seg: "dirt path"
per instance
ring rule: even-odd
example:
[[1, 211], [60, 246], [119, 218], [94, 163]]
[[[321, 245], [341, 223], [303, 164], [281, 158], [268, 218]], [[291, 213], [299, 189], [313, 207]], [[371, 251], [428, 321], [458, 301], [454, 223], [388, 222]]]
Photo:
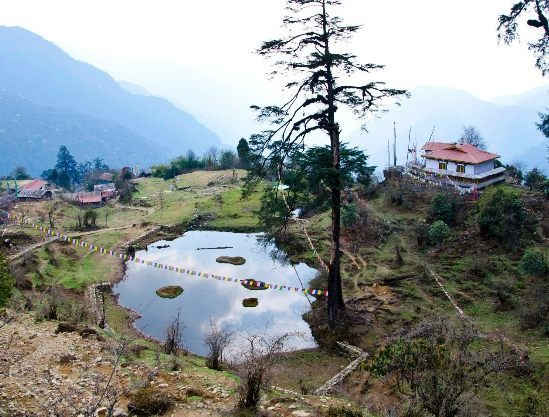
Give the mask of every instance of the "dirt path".
[[[20, 258], [28, 253], [59, 240], [58, 236], [38, 243], [30, 246], [26, 248], [18, 253], [9, 257], [8, 260], [11, 262], [16, 260]], [[121, 230], [127, 229], [133, 227], [130, 225], [126, 226], [119, 227], [113, 228], [103, 229], [87, 232], [76, 232], [65, 235], [71, 237], [80, 237], [85, 236], [112, 231]]]
[[58, 239], [59, 238], [55, 237], [48, 240], [32, 245], [28, 247], [22, 251], [8, 258], [9, 261], [11, 262], [16, 260], [30, 252], [52, 243], [58, 240]]
[[140, 211], [145, 213], [149, 215], [150, 214], [154, 213], [155, 209], [154, 207], [148, 207], [150, 208], [145, 207], [129, 206], [123, 205], [119, 203], [116, 203], [115, 207], [116, 207], [124, 209]]
[[74, 232], [66, 235], [66, 236], [71, 237], [75, 237], [86, 236], [103, 233], [112, 231], [123, 230], [128, 229], [134, 227], [131, 225], [128, 225], [124, 226], [110, 228], [102, 229], [86, 232]]

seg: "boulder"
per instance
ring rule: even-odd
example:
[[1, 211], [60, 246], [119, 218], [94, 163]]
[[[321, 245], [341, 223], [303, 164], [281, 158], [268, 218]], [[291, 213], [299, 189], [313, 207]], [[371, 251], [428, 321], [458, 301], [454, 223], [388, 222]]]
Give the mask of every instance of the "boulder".
[[78, 331], [79, 335], [83, 338], [86, 338], [91, 335], [96, 335], [97, 333], [97, 331], [93, 329], [89, 328], [85, 328]]
[[60, 324], [59, 322], [57, 329], [55, 330], [55, 334], [64, 333], [69, 333], [77, 331], [77, 327], [69, 323], [61, 322]]

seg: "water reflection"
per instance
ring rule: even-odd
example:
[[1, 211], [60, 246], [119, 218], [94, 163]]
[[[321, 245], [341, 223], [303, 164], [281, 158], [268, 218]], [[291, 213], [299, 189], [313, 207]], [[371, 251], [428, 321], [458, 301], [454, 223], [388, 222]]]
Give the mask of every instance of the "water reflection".
[[[308, 325], [300, 317], [311, 308], [306, 296], [285, 291], [250, 291], [238, 283], [189, 276], [163, 270], [159, 270], [140, 264], [128, 263], [125, 279], [114, 287], [114, 292], [119, 294], [120, 304], [139, 313], [142, 317], [135, 322], [136, 327], [145, 334], [161, 340], [168, 325], [179, 312], [185, 326], [183, 333], [186, 347], [196, 354], [205, 355], [207, 350], [202, 340], [209, 327], [210, 317], [222, 327], [228, 327], [241, 337], [252, 334], [279, 335], [289, 332], [299, 332], [303, 337], [290, 340], [289, 349], [315, 347]], [[256, 234], [241, 234], [225, 232], [193, 231], [169, 243], [169, 248], [157, 249], [167, 243], [162, 241], [149, 246], [146, 251], [139, 251], [136, 256], [143, 259], [220, 275], [256, 280], [295, 287], [302, 287], [297, 274], [305, 286], [316, 276], [317, 271], [304, 264], [291, 265], [274, 245], [257, 240], [263, 236]], [[178, 285], [184, 288], [184, 293], [176, 299], [162, 299], [154, 293], [159, 287]], [[219, 264], [215, 259], [220, 256], [242, 256], [247, 260], [244, 265]], [[244, 307], [243, 301], [248, 298], [258, 298], [258, 307]], [[196, 250], [197, 248], [230, 246], [234, 248], [216, 250]]]

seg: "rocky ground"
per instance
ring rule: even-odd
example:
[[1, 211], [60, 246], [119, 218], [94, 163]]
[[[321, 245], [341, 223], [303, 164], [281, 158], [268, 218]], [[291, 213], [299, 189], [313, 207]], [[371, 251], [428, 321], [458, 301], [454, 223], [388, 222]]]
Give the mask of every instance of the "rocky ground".
[[[227, 372], [216, 372], [203, 367], [203, 361], [191, 366], [192, 360], [183, 360], [179, 370], [175, 371], [170, 370], [171, 365], [165, 362], [149, 363], [144, 358], [140, 358], [141, 352], [126, 341], [118, 340], [107, 332], [86, 327], [75, 328], [55, 321], [36, 322], [33, 316], [27, 313], [18, 314], [8, 311], [0, 324], [0, 403], [0, 417], [77, 416], [106, 416], [109, 408], [114, 408], [114, 416], [122, 417], [129, 415], [137, 393], [144, 389], [160, 397], [169, 399], [170, 407], [164, 415], [176, 417], [223, 416], [233, 415], [237, 399], [237, 377]], [[330, 406], [346, 405], [342, 401], [327, 397], [304, 396], [281, 388], [273, 387], [264, 397], [260, 410], [263, 416], [311, 417], [325, 414]]]

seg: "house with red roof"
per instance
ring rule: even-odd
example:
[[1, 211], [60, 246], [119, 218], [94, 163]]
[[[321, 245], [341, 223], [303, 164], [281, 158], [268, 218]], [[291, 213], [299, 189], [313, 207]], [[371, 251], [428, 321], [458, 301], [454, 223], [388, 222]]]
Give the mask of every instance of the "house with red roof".
[[102, 197], [101, 192], [82, 192], [76, 194], [76, 200], [80, 205], [85, 206], [89, 206], [98, 207], [102, 205], [103, 201]]
[[53, 196], [52, 192], [49, 187], [49, 185], [46, 181], [39, 179], [35, 179], [31, 181], [20, 187], [17, 193], [17, 198], [24, 200], [38, 200], [46, 198], [51, 199]]
[[505, 181], [505, 168], [497, 165], [496, 162], [500, 156], [480, 149], [470, 144], [465, 144], [441, 142], [428, 142], [422, 148], [423, 153], [422, 156], [425, 162], [421, 165], [421, 169], [427, 176], [441, 178], [454, 185], [464, 191], [480, 190], [490, 185], [499, 183]]

